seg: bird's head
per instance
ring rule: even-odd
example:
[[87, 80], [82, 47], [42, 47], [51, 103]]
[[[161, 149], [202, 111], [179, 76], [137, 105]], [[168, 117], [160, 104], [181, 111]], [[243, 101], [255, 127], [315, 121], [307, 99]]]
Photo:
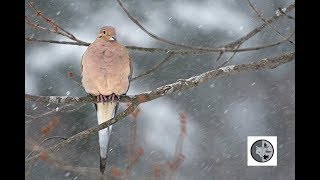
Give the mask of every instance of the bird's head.
[[116, 32], [114, 27], [110, 26], [105, 26], [101, 28], [98, 35], [99, 38], [103, 38], [107, 41], [116, 41]]

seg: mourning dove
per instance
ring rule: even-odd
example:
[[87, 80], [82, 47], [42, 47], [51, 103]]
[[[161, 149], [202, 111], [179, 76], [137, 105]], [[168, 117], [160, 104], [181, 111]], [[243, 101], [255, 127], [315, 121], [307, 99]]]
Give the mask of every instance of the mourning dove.
[[[87, 48], [82, 57], [81, 62], [81, 67], [82, 83], [86, 92], [94, 96], [97, 96], [98, 103], [94, 104], [97, 112], [98, 125], [112, 119], [115, 115], [119, 104], [114, 102], [114, 98], [119, 98], [119, 95], [124, 95], [128, 90], [132, 73], [132, 69], [131, 62], [128, 51], [125, 47], [117, 42], [115, 28], [110, 26], [105, 26], [100, 29], [97, 39]], [[100, 159], [100, 169], [101, 173], [104, 173], [107, 158], [108, 144], [112, 128], [111, 124], [109, 127], [99, 131]], [[108, 99], [112, 99], [112, 102], [104, 102]]]

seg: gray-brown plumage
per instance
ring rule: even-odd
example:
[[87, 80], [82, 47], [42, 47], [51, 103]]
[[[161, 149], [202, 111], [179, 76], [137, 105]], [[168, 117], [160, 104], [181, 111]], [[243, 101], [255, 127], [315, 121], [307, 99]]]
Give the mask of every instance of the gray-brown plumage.
[[[118, 105], [118, 103], [112, 102], [103, 102], [109, 99], [113, 99], [121, 95], [125, 94], [128, 90], [132, 73], [132, 68], [128, 50], [116, 41], [116, 29], [110, 26], [105, 26], [100, 29], [97, 39], [87, 48], [82, 57], [81, 64], [82, 83], [86, 92], [97, 97], [98, 101], [102, 101], [94, 105], [97, 111], [98, 125], [109, 120], [115, 116]], [[112, 125], [107, 128], [99, 131], [100, 157], [100, 170], [102, 174], [105, 168], [108, 148], [108, 144], [111, 132]]]

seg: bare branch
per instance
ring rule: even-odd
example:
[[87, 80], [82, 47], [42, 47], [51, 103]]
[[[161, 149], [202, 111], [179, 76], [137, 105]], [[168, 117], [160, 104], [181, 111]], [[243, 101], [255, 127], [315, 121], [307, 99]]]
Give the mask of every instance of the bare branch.
[[80, 87], [83, 87], [81, 83], [74, 79], [74, 73], [70, 72], [67, 73], [67, 74], [70, 79], [77, 85]]
[[[126, 9], [121, 1], [122, 0], [117, 0], [117, 1], [120, 6], [131, 20], [133, 22], [146, 33], [151, 37], [162, 42], [176, 46], [180, 47], [189, 48], [195, 50], [203, 50], [208, 51], [219, 52], [224, 51], [224, 49], [228, 47], [234, 47], [239, 44], [241, 44], [262, 30], [266, 25], [271, 23], [276, 20], [284, 14], [277, 15], [279, 14], [277, 14], [264, 23], [264, 24], [257, 28], [252, 31], [245, 36], [236, 41], [235, 41], [224, 46], [225, 48], [214, 48], [200, 47], [196, 47], [179, 43], [171, 41], [168, 40], [160, 37], [149, 31], [142, 26], [136, 18], [131, 15], [127, 9]], [[293, 4], [292, 4], [286, 8], [284, 13], [291, 11], [295, 6], [294, 2]], [[233, 49], [235, 48], [231, 48], [233, 51], [230, 52], [235, 52], [237, 51]], [[228, 52], [227, 49], [226, 52]]]
[[80, 44], [80, 42], [64, 41], [51, 40], [47, 40], [39, 39], [31, 37], [25, 37], [25, 40], [28, 41], [43, 42], [51, 43], [60, 44], [78, 45], [79, 46], [88, 46], [91, 44], [86, 42], [81, 42]]
[[[67, 137], [57, 136], [51, 136], [53, 137], [49, 137], [43, 140], [38, 146], [40, 146], [46, 142], [53, 139], [60, 139], [64, 140], [69, 139]], [[26, 157], [25, 159], [27, 159], [33, 154], [34, 150], [34, 148]]]
[[35, 12], [37, 16], [42, 18], [43, 19], [53, 27], [54, 31], [54, 33], [67, 37], [70, 39], [80, 43], [85, 43], [84, 41], [80, 40], [77, 38], [71, 33], [64, 29], [53, 21], [53, 20], [45, 16], [41, 11], [36, 8], [33, 1], [30, 1], [28, 4], [31, 8]]
[[[137, 106], [142, 103], [146, 102], [168, 95], [195, 87], [205, 83], [206, 81], [217, 79], [226, 76], [238, 74], [238, 73], [255, 71], [265, 69], [273, 69], [279, 66], [279, 65], [287, 63], [291, 61], [295, 58], [295, 52], [291, 52], [272, 58], [268, 58], [246, 64], [234, 65], [224, 67], [206, 72], [196, 76], [191, 77], [187, 79], [181, 79], [174, 83], [162, 86], [158, 88], [153, 91], [143, 93], [133, 96], [122, 96], [120, 100], [122, 101], [127, 100], [131, 100], [131, 105], [124, 111], [108, 121], [103, 123], [98, 126], [93, 127], [83, 131], [71, 137], [66, 140], [55, 145], [45, 150], [52, 153], [59, 150], [67, 145], [79, 140], [86, 138], [102, 129], [106, 128], [111, 125], [124, 118], [134, 111]], [[26, 100], [31, 100], [36, 101], [56, 103], [86, 103], [96, 101], [96, 99], [89, 96], [80, 98], [76, 97], [66, 97], [48, 96], [50, 97], [42, 96], [35, 96], [26, 94], [25, 97]], [[26, 162], [30, 161], [36, 158], [40, 155], [38, 154], [26, 160]]]
[[[248, 34], [233, 42], [229, 43], [223, 47], [235, 47], [242, 44], [249, 39], [255, 35], [263, 30], [267, 25], [272, 23], [284, 15], [282, 14], [277, 14], [276, 12], [276, 14], [267, 20], [261, 25], [248, 33]], [[289, 12], [295, 8], [295, 2], [289, 5], [289, 6], [285, 8], [285, 13]]]
[[[164, 53], [172, 52], [176, 54], [186, 55], [189, 54], [200, 54], [207, 53], [211, 53], [213, 52], [206, 51], [192, 50], [186, 51], [169, 49], [165, 48], [152, 48], [133, 46], [127, 46], [125, 47], [131, 50], [141, 51], [152, 52], [166, 52]], [[25, 37], [25, 40], [28, 41], [42, 42], [58, 44], [79, 45], [77, 46], [89, 46], [90, 44], [91, 43], [85, 42], [81, 43], [77, 42], [67, 41], [47, 40], [39, 39], [31, 37]]]
[[[270, 47], [278, 45], [289, 40], [295, 33], [294, 32], [289, 35], [289, 36], [282, 40], [276, 43], [272, 44], [269, 46], [268, 47]], [[234, 57], [237, 52], [234, 52], [232, 56], [227, 60], [220, 65], [216, 67], [219, 68], [220, 68], [224, 66], [230, 62], [231, 62], [232, 58]], [[266, 47], [268, 46], [264, 46]], [[237, 46], [236, 48], [238, 48]]]
[[86, 104], [83, 104], [75, 108], [71, 109], [67, 109], [68, 107], [73, 106], [75, 105], [72, 104], [68, 104], [61, 106], [54, 109], [50, 111], [49, 111], [37, 116], [34, 116], [26, 114], [24, 115], [27, 117], [32, 119], [30, 120], [25, 121], [25, 124], [30, 124], [30, 123], [43, 117], [54, 113], [57, 112], [72, 112], [77, 110], [83, 107]]
[[[277, 13], [275, 15], [267, 20], [265, 20], [263, 24], [256, 28], [251, 31], [247, 34], [235, 41], [229, 43], [223, 46], [225, 48], [233, 48], [237, 50], [241, 45], [255, 35], [260, 32], [268, 25], [269, 25], [284, 15], [285, 14], [281, 14]], [[289, 12], [295, 8], [295, 2], [294, 2], [286, 8], [285, 9], [286, 13]], [[236, 53], [236, 51], [234, 51], [233, 55], [225, 62], [220, 65], [219, 67], [223, 66], [232, 60]], [[224, 52], [221, 52], [218, 57], [216, 61], [218, 61], [221, 57]]]
[[[58, 111], [56, 109], [52, 109], [54, 110], [49, 111], [37, 116], [29, 115], [30, 114], [25, 114], [25, 116], [31, 118], [31, 120], [25, 121], [25, 124], [28, 124], [34, 121], [35, 120], [39, 119], [43, 117], [53, 113]], [[68, 104], [64, 105], [60, 107], [58, 107], [58, 109], [62, 109], [72, 106], [72, 104]]]
[[86, 167], [73, 166], [67, 165], [60, 160], [56, 160], [58, 159], [52, 154], [47, 153], [46, 151], [42, 151], [42, 160], [50, 165], [52, 165], [62, 170], [67, 171], [73, 172], [79, 174], [83, 176], [89, 177], [89, 179], [95, 179], [106, 180], [107, 178], [107, 177], [101, 174], [98, 168]]
[[[250, 0], [247, 0], [249, 5], [261, 20], [265, 23], [266, 23], [266, 18], [265, 20], [261, 13], [258, 12], [258, 11], [251, 2]], [[276, 29], [275, 28], [273, 25], [269, 24], [267, 25], [280, 36], [283, 38], [285, 37]], [[295, 42], [290, 40], [288, 40], [289, 42], [295, 45]]]
[[57, 34], [64, 35], [64, 34], [58, 31], [54, 31], [50, 29], [43, 27], [38, 24], [35, 24], [37, 23], [31, 21], [31, 20], [26, 17], [28, 16], [25, 16], [25, 22], [30, 26], [36, 29], [48, 32], [49, 33], [53, 33]]
[[167, 62], [174, 57], [174, 53], [169, 53], [167, 57], [166, 55], [166, 58], [165, 58], [153, 67], [152, 68], [137, 76], [131, 79], [131, 82], [137, 79], [149, 74], [153, 72], [157, 69], [162, 65]]
[[288, 13], [283, 10], [283, 9], [282, 10], [279, 6], [277, 14], [278, 13], [282, 13], [283, 14], [289, 19], [295, 20], [295, 18], [287, 14]]

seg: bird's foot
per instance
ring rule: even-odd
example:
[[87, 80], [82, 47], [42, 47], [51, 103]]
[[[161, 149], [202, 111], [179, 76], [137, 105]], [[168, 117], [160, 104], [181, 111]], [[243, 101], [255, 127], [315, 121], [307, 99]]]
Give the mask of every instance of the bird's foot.
[[107, 101], [108, 100], [107, 96], [100, 94], [97, 96], [97, 101], [99, 102], [103, 102], [103, 103]]
[[120, 95], [117, 95], [113, 93], [110, 95], [105, 95], [99, 94], [97, 97], [97, 101], [99, 102], [103, 102], [103, 103], [108, 101], [108, 99], [112, 101], [110, 102], [114, 102], [115, 99], [120, 100]]
[[112, 93], [112, 94], [108, 96], [108, 99], [110, 99], [112, 100], [113, 103], [116, 97], [119, 101], [120, 100], [120, 96], [115, 94], [116, 93]]

